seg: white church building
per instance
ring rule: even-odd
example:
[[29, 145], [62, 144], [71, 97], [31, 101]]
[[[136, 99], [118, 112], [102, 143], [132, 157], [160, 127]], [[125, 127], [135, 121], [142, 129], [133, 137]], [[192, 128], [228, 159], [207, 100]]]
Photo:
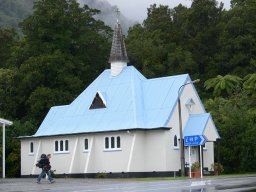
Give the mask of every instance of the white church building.
[[[21, 177], [39, 175], [40, 170], [34, 166], [42, 153], [52, 154], [51, 163], [52, 169], [56, 170], [55, 174], [77, 177], [94, 177], [99, 173], [104, 173], [110, 177], [135, 177], [158, 176], [169, 176], [178, 175], [181, 169], [180, 152], [180, 140], [178, 98], [180, 98], [183, 135], [188, 136], [195, 133], [206, 136], [207, 140], [202, 150], [202, 162], [205, 169], [209, 169], [214, 160], [214, 141], [219, 138], [219, 135], [210, 114], [206, 111], [188, 74], [149, 79], [145, 78], [134, 66], [127, 66], [128, 59], [120, 24], [117, 22], [113, 38], [110, 59], [111, 67], [102, 72], [71, 104], [60, 106], [52, 106], [36, 133], [31, 136], [20, 136], [21, 146]], [[192, 147], [191, 154], [192, 162], [199, 161], [199, 147]], [[185, 146], [185, 162], [188, 162], [188, 151]]]

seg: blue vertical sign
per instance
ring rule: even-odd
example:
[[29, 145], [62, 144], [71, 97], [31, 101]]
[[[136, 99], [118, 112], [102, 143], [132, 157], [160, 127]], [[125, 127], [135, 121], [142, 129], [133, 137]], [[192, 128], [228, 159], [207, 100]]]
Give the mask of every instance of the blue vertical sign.
[[191, 136], [185, 136], [184, 139], [184, 146], [194, 146], [203, 145], [207, 140], [205, 136], [203, 135], [193, 135]]

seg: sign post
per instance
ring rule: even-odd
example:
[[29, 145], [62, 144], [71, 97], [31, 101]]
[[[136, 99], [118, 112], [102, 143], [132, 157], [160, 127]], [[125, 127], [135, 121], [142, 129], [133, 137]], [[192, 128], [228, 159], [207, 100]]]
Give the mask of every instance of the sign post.
[[207, 140], [205, 136], [203, 135], [193, 135], [191, 136], [185, 136], [184, 139], [184, 146], [188, 146], [189, 148], [189, 162], [190, 170], [189, 168], [190, 172], [190, 179], [191, 177], [191, 165], [190, 148], [192, 146], [198, 146], [199, 144], [200, 148], [200, 166], [201, 178], [203, 178], [202, 160], [202, 154], [201, 145], [205, 144], [205, 143]]

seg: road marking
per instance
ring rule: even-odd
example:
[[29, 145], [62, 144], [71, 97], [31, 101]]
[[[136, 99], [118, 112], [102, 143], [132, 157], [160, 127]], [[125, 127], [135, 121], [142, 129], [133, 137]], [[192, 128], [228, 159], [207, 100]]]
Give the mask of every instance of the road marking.
[[191, 183], [191, 186], [198, 186], [211, 185], [211, 180], [205, 180], [203, 181], [196, 181]]

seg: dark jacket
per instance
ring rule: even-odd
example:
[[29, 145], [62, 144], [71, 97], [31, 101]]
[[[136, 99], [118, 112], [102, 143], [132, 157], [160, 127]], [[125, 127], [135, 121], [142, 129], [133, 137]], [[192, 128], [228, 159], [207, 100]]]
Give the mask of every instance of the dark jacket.
[[46, 171], [50, 170], [51, 168], [51, 166], [48, 158], [41, 158], [39, 162], [42, 166], [42, 169]]

